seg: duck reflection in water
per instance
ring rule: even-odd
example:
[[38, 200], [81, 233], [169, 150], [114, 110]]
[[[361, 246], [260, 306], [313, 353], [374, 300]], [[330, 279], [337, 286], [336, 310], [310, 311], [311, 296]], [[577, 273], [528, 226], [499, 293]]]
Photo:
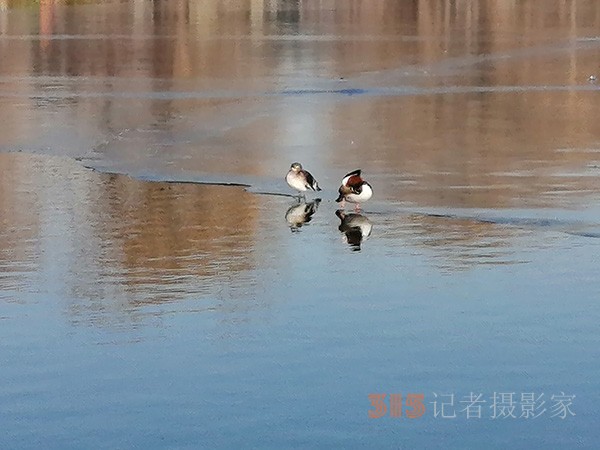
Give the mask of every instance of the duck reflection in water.
[[372, 229], [372, 222], [365, 216], [358, 213], [347, 213], [341, 209], [336, 211], [336, 215], [341, 221], [339, 228], [340, 231], [344, 233], [346, 242], [349, 244], [353, 251], [360, 251], [362, 241], [366, 239], [371, 235]]
[[296, 203], [289, 207], [285, 215], [285, 219], [289, 225], [292, 232], [298, 232], [301, 227], [311, 221], [318, 208], [321, 199], [316, 199], [310, 202], [302, 201]]

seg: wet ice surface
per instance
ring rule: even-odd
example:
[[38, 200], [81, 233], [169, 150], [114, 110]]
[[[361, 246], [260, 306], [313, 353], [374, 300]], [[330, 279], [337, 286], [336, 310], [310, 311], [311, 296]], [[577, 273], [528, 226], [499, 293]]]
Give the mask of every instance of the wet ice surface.
[[[125, 2], [67, 6], [43, 1], [41, 6], [0, 8], [0, 318], [0, 445], [9, 448], [222, 447], [422, 447], [475, 448], [595, 446], [598, 400], [598, 252], [600, 245], [600, 123], [597, 119], [598, 87], [587, 79], [598, 70], [598, 6], [591, 0], [567, 11], [557, 2], [525, 2], [514, 8], [462, 6], [454, 12], [408, 1], [399, 6], [377, 1], [370, 12], [331, 2], [319, 9], [280, 2], [275, 10], [206, 2], [202, 11], [196, 2]], [[369, 393], [425, 393], [426, 413], [421, 419], [394, 418], [368, 419]], [[545, 393], [548, 412], [537, 419], [490, 419], [493, 392], [515, 392], [515, 415], [521, 415], [520, 393]], [[343, 215], [334, 201], [342, 175], [360, 166], [376, 193], [357, 217], [349, 207]], [[283, 176], [296, 159], [315, 175], [324, 190], [301, 203], [291, 197]], [[455, 394], [457, 419], [434, 418], [433, 394]], [[551, 394], [575, 395], [572, 418], [551, 418]], [[482, 419], [466, 419], [461, 400], [471, 392], [484, 394]]]

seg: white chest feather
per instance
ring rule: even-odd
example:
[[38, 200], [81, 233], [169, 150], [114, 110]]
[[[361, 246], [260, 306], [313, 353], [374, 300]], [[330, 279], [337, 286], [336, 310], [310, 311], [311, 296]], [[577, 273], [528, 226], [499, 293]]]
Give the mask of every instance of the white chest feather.
[[286, 181], [290, 187], [294, 189], [302, 192], [307, 191], [306, 182], [305, 178], [297, 173], [290, 170], [286, 176]]
[[373, 193], [371, 186], [367, 183], [362, 185], [361, 191], [359, 194], [353, 193], [347, 194], [345, 197], [346, 200], [353, 203], [360, 203], [364, 202], [368, 200], [372, 197]]

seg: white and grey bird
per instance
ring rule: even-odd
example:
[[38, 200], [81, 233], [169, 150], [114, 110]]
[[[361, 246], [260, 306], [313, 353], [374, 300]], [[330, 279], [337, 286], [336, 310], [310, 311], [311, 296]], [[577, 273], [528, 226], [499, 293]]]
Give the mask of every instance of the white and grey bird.
[[291, 165], [286, 177], [286, 181], [288, 185], [292, 188], [296, 190], [300, 193], [306, 192], [307, 190], [318, 191], [322, 191], [314, 177], [307, 171], [303, 169], [301, 163], [295, 162]]

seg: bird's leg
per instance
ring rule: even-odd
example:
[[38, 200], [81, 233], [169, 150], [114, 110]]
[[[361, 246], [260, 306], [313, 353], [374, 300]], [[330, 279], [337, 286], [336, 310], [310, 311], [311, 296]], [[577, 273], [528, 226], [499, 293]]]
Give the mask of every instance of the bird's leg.
[[343, 209], [341, 210], [345, 209], [345, 200], [342, 200], [340, 204], [340, 209]]
[[360, 212], [360, 204], [358, 203], [356, 204], [354, 209], [356, 213]]

